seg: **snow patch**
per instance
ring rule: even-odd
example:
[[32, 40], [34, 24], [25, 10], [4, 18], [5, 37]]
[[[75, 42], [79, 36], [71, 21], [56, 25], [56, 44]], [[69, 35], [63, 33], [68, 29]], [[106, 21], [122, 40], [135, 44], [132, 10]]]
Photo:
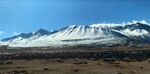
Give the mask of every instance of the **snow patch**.
[[124, 31], [123, 29], [123, 33], [126, 35], [137, 36], [145, 35], [149, 34], [149, 32], [145, 30], [136, 29], [136, 30], [125, 29]]

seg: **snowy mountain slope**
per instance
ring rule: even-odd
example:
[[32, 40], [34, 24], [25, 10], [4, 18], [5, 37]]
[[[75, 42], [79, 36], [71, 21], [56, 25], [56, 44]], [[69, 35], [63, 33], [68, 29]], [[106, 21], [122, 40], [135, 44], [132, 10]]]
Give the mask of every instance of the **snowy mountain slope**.
[[144, 24], [137, 22], [138, 23], [129, 24], [131, 25], [126, 25], [120, 29], [118, 30], [117, 31], [124, 35], [128, 36], [130, 38], [135, 42], [144, 43], [150, 43], [150, 26], [146, 24]]
[[73, 25], [75, 26], [70, 26], [62, 30], [61, 30], [58, 32], [49, 36], [46, 38], [44, 39], [48, 40], [52, 40], [50, 39], [57, 40], [64, 40], [79, 39], [89, 39], [98, 38], [113, 37], [114, 36], [119, 37], [124, 36], [125, 38], [125, 36], [115, 31], [108, 29], [103, 28], [91, 27], [85, 26], [81, 26]]
[[39, 31], [28, 33], [22, 33], [18, 35], [15, 35], [15, 36], [3, 39], [0, 41], [8, 41], [12, 42], [21, 40], [26, 39], [30, 38], [28, 39], [34, 39], [44, 35], [48, 35], [52, 32], [42, 29], [37, 30]]
[[112, 26], [100, 26], [100, 24], [98, 24], [98, 27], [96, 24], [89, 26], [74, 25], [68, 26], [59, 30], [51, 32], [43, 29], [41, 29], [33, 33], [26, 33], [28, 34], [23, 33], [19, 35], [14, 36], [9, 38], [6, 38], [1, 40], [1, 44], [5, 45], [14, 46], [24, 47], [41, 46], [71, 46], [84, 44], [87, 45], [91, 45], [106, 46], [123, 45], [129, 45], [132, 43], [137, 43], [135, 44], [142, 43], [149, 44], [150, 42], [150, 26], [144, 23], [138, 22], [134, 22], [136, 23], [131, 23], [126, 25], [116, 24]]

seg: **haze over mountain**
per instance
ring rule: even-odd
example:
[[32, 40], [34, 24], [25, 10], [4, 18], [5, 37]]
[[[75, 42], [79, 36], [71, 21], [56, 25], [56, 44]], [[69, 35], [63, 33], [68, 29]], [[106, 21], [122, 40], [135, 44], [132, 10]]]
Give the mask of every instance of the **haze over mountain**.
[[1, 41], [1, 45], [7, 45], [15, 47], [34, 47], [47, 46], [51, 46], [55, 47], [60, 46], [69, 46], [84, 45], [104, 47], [119, 46], [139, 45], [142, 44], [150, 44], [150, 27], [148, 23], [141, 21], [143, 22], [139, 22], [137, 21], [135, 22], [123, 24], [104, 24], [94, 24], [89, 26], [77, 25], [71, 25], [58, 30], [53, 31], [49, 31], [44, 29], [40, 29], [37, 31], [36, 32], [24, 33], [7, 38], [2, 39]]

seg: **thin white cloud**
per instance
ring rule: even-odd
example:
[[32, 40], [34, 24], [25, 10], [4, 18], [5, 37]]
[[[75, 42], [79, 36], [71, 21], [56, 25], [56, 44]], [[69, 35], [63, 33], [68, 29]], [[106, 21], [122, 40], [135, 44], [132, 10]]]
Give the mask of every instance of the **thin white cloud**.
[[115, 23], [104, 23], [106, 22], [103, 23], [93, 24], [89, 26], [94, 27], [107, 27], [120, 26], [124, 26], [128, 24], [134, 24], [138, 22], [149, 25], [150, 24], [146, 21], [144, 20], [138, 21], [134, 20], [131, 22], [123, 22], [119, 24]]
[[20, 33], [14, 32], [13, 35], [18, 35]]
[[96, 24], [92, 24], [91, 27], [108, 27], [117, 26], [121, 26], [121, 24], [109, 23], [100, 23]]
[[143, 20], [140, 21], [134, 20], [132, 22], [128, 22], [127, 24], [131, 24], [139, 22], [144, 24], [148, 24], [149, 26], [149, 23], [147, 21]]
[[3, 31], [0, 31], [0, 35], [4, 33]]

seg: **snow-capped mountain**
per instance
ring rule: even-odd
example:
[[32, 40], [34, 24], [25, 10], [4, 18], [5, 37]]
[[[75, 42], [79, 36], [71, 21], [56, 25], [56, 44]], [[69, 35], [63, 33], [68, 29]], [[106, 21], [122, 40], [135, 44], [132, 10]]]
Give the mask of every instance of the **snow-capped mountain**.
[[26, 33], [21, 33], [20, 35], [12, 36], [14, 37], [6, 38], [1, 40], [1, 44], [5, 45], [21, 47], [25, 47], [40, 46], [71, 46], [80, 45], [103, 46], [114, 46], [119, 45], [117, 46], [124, 45], [141, 44], [150, 44], [150, 26], [147, 24], [139, 22], [134, 22], [136, 23], [132, 23], [124, 25], [120, 24], [116, 24], [112, 26], [101, 26], [100, 24], [96, 25], [95, 24], [93, 25], [88, 26], [74, 25], [68, 26], [59, 30], [51, 32], [43, 29], [41, 29], [33, 33], [33, 32], [25, 34]]
[[49, 35], [50, 33], [51, 32], [43, 29], [39, 29], [39, 30], [33, 33], [34, 32], [28, 33], [22, 33], [18, 35], [11, 37], [0, 40], [3, 41], [12, 41], [16, 39], [19, 39], [20, 40], [29, 38], [37, 36], [35, 37], [37, 37], [45, 35]]

